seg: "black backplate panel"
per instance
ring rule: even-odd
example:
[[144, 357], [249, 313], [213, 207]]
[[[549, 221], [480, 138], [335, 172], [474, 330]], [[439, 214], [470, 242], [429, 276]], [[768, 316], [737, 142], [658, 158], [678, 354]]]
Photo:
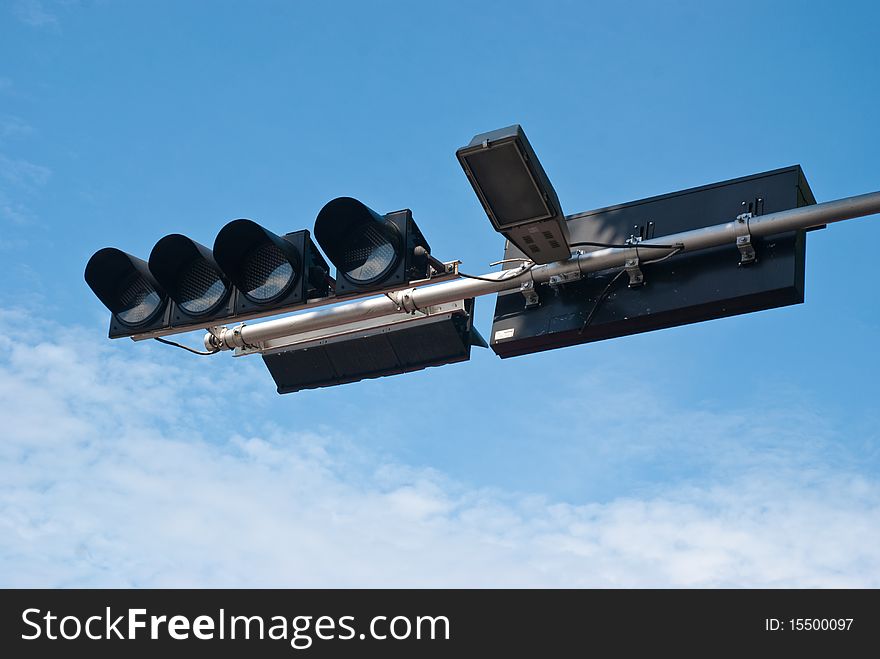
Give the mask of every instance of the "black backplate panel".
[[[804, 302], [805, 232], [797, 230], [755, 241], [758, 263], [739, 267], [739, 252], [733, 244], [671, 258], [666, 262], [643, 266], [646, 286], [629, 290], [626, 275], [619, 278], [611, 292], [597, 310], [588, 328], [583, 323], [616, 270], [593, 273], [581, 280], [555, 289], [539, 285], [540, 307], [524, 309], [524, 298], [518, 290], [498, 294], [490, 346], [501, 358]], [[751, 209], [756, 216], [816, 203], [799, 165], [777, 170], [567, 217], [572, 243], [587, 241], [618, 244], [635, 234], [649, 232], [648, 237], [657, 237], [732, 221], [737, 215]], [[504, 258], [520, 257], [522, 253], [508, 242]]]
[[276, 353], [263, 355], [263, 359], [281, 394], [415, 371], [429, 367], [469, 360], [470, 355], [473, 300], [467, 302], [466, 312], [410, 324], [401, 324], [379, 333], [336, 338], [306, 348], [296, 347]]

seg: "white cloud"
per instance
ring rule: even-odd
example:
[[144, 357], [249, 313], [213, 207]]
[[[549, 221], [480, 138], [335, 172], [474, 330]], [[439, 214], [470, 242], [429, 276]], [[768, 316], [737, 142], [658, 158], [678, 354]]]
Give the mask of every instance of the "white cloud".
[[35, 27], [57, 26], [58, 22], [57, 16], [46, 8], [44, 4], [41, 0], [17, 0], [13, 6], [13, 10], [17, 18], [26, 24]]
[[[27, 207], [22, 204], [12, 201], [4, 191], [0, 189], [0, 219], [12, 225], [21, 226], [26, 226], [35, 223], [35, 216]], [[0, 245], [5, 249], [7, 244], [12, 245], [21, 244], [22, 239], [11, 239], [7, 236], [0, 240]]]
[[[0, 118], [0, 139], [25, 136], [31, 133], [33, 129], [28, 123], [18, 117], [10, 115], [2, 115]], [[0, 92], [3, 88], [2, 80], [0, 80]]]
[[47, 184], [52, 172], [48, 167], [35, 164], [23, 159], [16, 159], [0, 154], [0, 178], [10, 184], [30, 192]]
[[[25, 226], [34, 224], [37, 220], [34, 212], [26, 205], [16, 199], [22, 194], [32, 195], [47, 184], [53, 172], [47, 167], [35, 164], [23, 159], [11, 158], [0, 152], [0, 219], [8, 224], [16, 226]], [[20, 241], [7, 235], [4, 240], [0, 241], [0, 249]], [[0, 125], [0, 137], [4, 134], [2, 125]], [[17, 190], [15, 195], [9, 194], [13, 189]]]
[[[565, 504], [546, 498], [464, 486], [433, 470], [413, 468], [371, 453], [328, 430], [319, 434], [308, 427], [244, 429], [241, 409], [260, 410], [259, 395], [245, 393], [235, 410], [215, 383], [223, 369], [234, 368], [239, 392], [256, 391], [252, 378], [266, 378], [259, 363], [202, 358], [103, 341], [101, 331], [53, 326], [23, 314], [0, 315], [0, 327], [31, 327], [21, 340], [0, 339], [0, 402], [6, 414], [0, 452], [0, 586], [880, 586], [880, 483], [841, 468], [748, 465], [726, 480], [714, 484], [678, 483], [638, 498], [631, 495], [601, 503]], [[719, 414], [720, 431], [730, 424]]]

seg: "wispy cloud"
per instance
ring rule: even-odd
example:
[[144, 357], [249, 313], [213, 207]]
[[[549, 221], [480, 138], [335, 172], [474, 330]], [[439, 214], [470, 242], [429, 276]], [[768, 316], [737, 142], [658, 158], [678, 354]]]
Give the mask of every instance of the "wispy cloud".
[[332, 431], [242, 426], [241, 409], [260, 410], [259, 397], [248, 393], [231, 408], [227, 397], [215, 395], [217, 381], [234, 369], [241, 393], [251, 391], [251, 378], [266, 377], [257, 364], [206, 359], [105, 342], [101, 332], [55, 326], [30, 316], [5, 312], [0, 326], [30, 328], [26, 334], [0, 336], [0, 403], [6, 411], [4, 441], [0, 443], [0, 584], [8, 586], [736, 586], [880, 586], [880, 485], [876, 478], [818, 464], [806, 468], [752, 467], [714, 484], [680, 482], [642, 497], [626, 496], [599, 503], [564, 504], [540, 494], [528, 495], [463, 485], [434, 470], [414, 468], [372, 453]]
[[[27, 226], [33, 224], [35, 220], [33, 213], [24, 205], [13, 201], [0, 189], [0, 220], [8, 224], [16, 226]], [[5, 240], [2, 244], [8, 244]], [[14, 241], [8, 241], [10, 245]]]
[[[11, 158], [0, 152], [0, 221], [9, 226], [31, 226], [37, 221], [37, 217], [28, 204], [23, 202], [22, 198], [26, 199], [45, 186], [48, 182], [52, 173], [50, 168], [21, 159]], [[15, 238], [6, 234], [4, 244], [8, 243]]]
[[16, 17], [25, 24], [36, 27], [58, 26], [58, 16], [46, 8], [46, 5], [40, 0], [16, 0], [13, 6], [13, 11]]
[[23, 159], [16, 159], [0, 154], [0, 181], [19, 188], [27, 192], [32, 192], [46, 184], [51, 176], [51, 169], [42, 165], [38, 165]]
[[22, 137], [28, 135], [32, 132], [32, 127], [21, 118], [9, 115], [0, 115], [0, 139]]
[[[25, 200], [45, 186], [51, 178], [52, 172], [50, 168], [25, 159], [12, 157], [0, 150], [0, 221], [8, 226], [26, 226], [35, 224], [36, 216]], [[17, 116], [3, 113], [0, 117], [0, 147], [14, 139], [25, 138], [33, 133], [33, 127], [25, 120]], [[0, 249], [8, 249], [13, 245], [20, 243], [20, 239], [6, 234], [0, 242]], [[0, 79], [0, 94], [7, 87], [11, 88], [11, 83], [6, 79]]]

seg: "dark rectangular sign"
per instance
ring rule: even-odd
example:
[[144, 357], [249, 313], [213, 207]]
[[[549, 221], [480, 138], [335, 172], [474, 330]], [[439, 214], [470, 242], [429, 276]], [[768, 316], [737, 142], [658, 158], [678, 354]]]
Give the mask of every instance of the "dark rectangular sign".
[[[804, 302], [805, 235], [804, 231], [793, 231], [754, 241], [758, 262], [740, 267], [739, 251], [734, 244], [676, 256], [663, 262], [643, 265], [645, 285], [629, 289], [627, 276], [619, 277], [603, 299], [602, 293], [619, 270], [602, 271], [554, 288], [547, 285], [538, 286], [540, 305], [526, 309], [524, 296], [517, 290], [498, 294], [491, 339], [492, 349], [503, 358]], [[592, 211], [566, 217], [572, 244], [585, 241], [619, 245], [632, 237], [653, 238], [729, 222], [742, 213], [766, 214], [817, 203], [799, 165]], [[522, 252], [508, 242], [504, 258], [522, 257]]]
[[463, 311], [422, 318], [337, 337], [326, 338], [264, 354], [263, 359], [277, 386], [277, 391], [281, 394], [387, 376], [468, 360], [472, 344], [486, 346], [485, 341], [474, 332], [472, 324], [473, 298], [466, 300]]

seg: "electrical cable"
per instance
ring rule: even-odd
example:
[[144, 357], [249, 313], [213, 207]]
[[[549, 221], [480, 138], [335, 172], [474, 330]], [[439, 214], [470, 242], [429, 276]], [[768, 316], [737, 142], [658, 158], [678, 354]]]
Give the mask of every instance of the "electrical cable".
[[647, 261], [642, 263], [642, 265], [647, 265], [659, 263], [667, 260], [683, 251], [686, 246], [682, 243], [676, 243], [675, 245], [671, 246], [673, 250], [671, 253], [659, 258]]
[[512, 258], [507, 258], [492, 262], [488, 265], [493, 266], [500, 265], [512, 262], [516, 262], [525, 263], [531, 262], [531, 259], [522, 257], [516, 257]]
[[490, 282], [500, 282], [516, 278], [527, 273], [537, 265], [535, 263], [531, 263], [530, 265], [519, 268], [515, 270], [503, 271], [501, 272], [511, 272], [511, 275], [497, 278], [491, 278], [466, 274], [460, 271], [458, 273], [459, 276], [464, 278]]
[[622, 267], [608, 283], [597, 298], [591, 310], [585, 320], [578, 333], [579, 335], [583, 333], [590, 324], [593, 318], [608, 295], [611, 289], [618, 279], [627, 271]]
[[209, 352], [205, 351], [200, 351], [179, 343], [162, 338], [158, 337], [152, 337], [157, 341], [164, 344], [180, 348], [190, 352], [194, 354], [206, 356], [215, 354], [219, 352], [219, 348]]
[[606, 248], [627, 248], [636, 247], [640, 249], [651, 249], [675, 249], [680, 243], [672, 245], [646, 244], [638, 242], [617, 244], [587, 241], [583, 242], [570, 243], [569, 247], [577, 247], [582, 246]]
[[[592, 308], [578, 333], [580, 335], [585, 331], [592, 321], [600, 307], [610, 293], [611, 289], [620, 277], [626, 272], [626, 268], [622, 267], [608, 283], [597, 298]], [[670, 246], [674, 251], [662, 257], [644, 262], [640, 265], [648, 265], [662, 262], [683, 251], [684, 247], [683, 243], [678, 243], [674, 246]]]

